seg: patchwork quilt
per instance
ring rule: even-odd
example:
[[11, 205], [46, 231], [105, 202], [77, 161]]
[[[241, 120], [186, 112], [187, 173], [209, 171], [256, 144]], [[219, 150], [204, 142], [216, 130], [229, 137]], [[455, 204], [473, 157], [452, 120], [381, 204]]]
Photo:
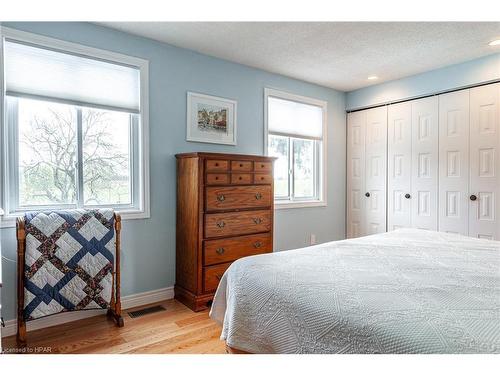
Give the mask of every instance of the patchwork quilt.
[[65, 311], [72, 311], [90, 309], [106, 309], [110, 306], [112, 291], [112, 277], [115, 248], [114, 212], [108, 208], [98, 210], [73, 210], [25, 213], [26, 239], [25, 266], [24, 282], [25, 286], [24, 319], [31, 320]]

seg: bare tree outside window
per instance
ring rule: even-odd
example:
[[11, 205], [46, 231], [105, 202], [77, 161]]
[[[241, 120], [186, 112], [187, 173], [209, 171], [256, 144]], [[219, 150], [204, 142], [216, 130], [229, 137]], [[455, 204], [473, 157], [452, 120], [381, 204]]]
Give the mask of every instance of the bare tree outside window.
[[77, 138], [76, 108], [69, 106], [52, 103], [46, 103], [32, 100], [18, 99], [19, 121], [18, 125], [19, 151], [19, 180], [20, 184], [19, 201], [21, 206], [60, 204], [70, 204], [76, 202], [76, 156]]
[[[131, 204], [130, 141], [130, 114], [78, 107], [55, 103], [24, 99], [18, 99], [18, 131], [19, 153], [18, 159], [19, 187], [19, 200], [20, 206], [76, 204], [79, 194], [83, 194], [84, 204], [88, 205], [111, 204]], [[78, 129], [81, 129], [83, 164], [83, 191], [78, 192]]]
[[83, 176], [85, 205], [116, 204], [131, 204], [131, 186], [129, 138], [130, 114], [117, 112], [103, 111], [92, 109], [83, 109], [82, 113], [83, 133]]

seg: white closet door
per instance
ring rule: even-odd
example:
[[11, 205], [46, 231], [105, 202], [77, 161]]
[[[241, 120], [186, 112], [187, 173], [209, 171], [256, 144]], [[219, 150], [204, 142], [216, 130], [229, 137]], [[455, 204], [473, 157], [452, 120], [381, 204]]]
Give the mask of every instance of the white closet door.
[[468, 194], [469, 178], [469, 90], [463, 90], [439, 96], [439, 231], [468, 235], [469, 198]]
[[412, 101], [412, 179], [411, 183], [412, 187], [411, 199], [412, 203], [411, 213], [412, 219], [412, 226], [416, 228], [432, 230], [437, 230], [438, 226], [438, 116], [438, 96]]
[[389, 231], [405, 227], [411, 227], [411, 202], [410, 198], [411, 190], [412, 139], [412, 129], [411, 102], [402, 103], [388, 106], [388, 188], [387, 201], [388, 212], [387, 223]]
[[387, 106], [370, 109], [366, 111], [366, 131], [365, 154], [366, 170], [365, 205], [366, 209], [365, 222], [365, 234], [373, 234], [386, 232], [386, 176], [387, 154]]
[[365, 186], [365, 135], [366, 111], [359, 111], [348, 114], [347, 122], [348, 130], [347, 161], [347, 237], [352, 238], [364, 235], [364, 230], [365, 204], [364, 200]]
[[499, 200], [500, 190], [500, 180], [499, 176], [500, 170], [500, 131], [499, 127], [500, 119], [499, 99], [500, 95], [500, 84], [493, 84], [470, 89], [470, 167], [469, 236], [500, 240], [500, 222], [499, 218], [500, 204]]

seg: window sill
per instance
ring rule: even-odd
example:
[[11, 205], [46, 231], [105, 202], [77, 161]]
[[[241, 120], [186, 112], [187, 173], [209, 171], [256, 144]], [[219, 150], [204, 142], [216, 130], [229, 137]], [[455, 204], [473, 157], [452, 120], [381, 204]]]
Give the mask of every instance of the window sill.
[[[122, 220], [145, 219], [150, 218], [149, 212], [142, 211], [136, 210], [116, 210], [116, 212], [120, 214]], [[24, 214], [21, 212], [17, 213], [0, 216], [0, 228], [12, 228], [16, 226], [16, 219]]]
[[320, 207], [326, 207], [327, 205], [326, 201], [321, 201], [316, 200], [312, 201], [275, 201], [274, 203], [274, 207], [276, 210], [287, 209], [303, 208]]

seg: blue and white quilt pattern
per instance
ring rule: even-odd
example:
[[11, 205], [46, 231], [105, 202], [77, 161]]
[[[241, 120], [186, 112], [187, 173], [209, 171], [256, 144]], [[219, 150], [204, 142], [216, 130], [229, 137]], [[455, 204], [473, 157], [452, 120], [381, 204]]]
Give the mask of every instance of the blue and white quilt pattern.
[[101, 210], [75, 210], [27, 213], [25, 217], [26, 235], [24, 320], [31, 320], [65, 311], [72, 311], [90, 309], [109, 309], [112, 292], [112, 277], [115, 249], [114, 210]]

